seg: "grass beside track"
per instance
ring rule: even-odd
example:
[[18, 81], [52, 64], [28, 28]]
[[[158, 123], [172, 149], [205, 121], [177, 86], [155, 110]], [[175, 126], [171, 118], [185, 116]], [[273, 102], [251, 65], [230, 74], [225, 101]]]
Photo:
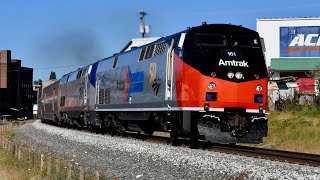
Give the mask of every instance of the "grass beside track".
[[299, 107], [299, 109], [288, 111], [279, 112], [275, 111], [271, 111], [269, 118], [269, 124], [268, 137], [264, 139], [264, 143], [257, 146], [259, 147], [282, 150], [309, 153], [320, 154], [320, 108], [310, 107]]
[[0, 167], [1, 165], [0, 174], [0, 178], [3, 180], [11, 180], [28, 179], [32, 179], [34, 180], [41, 179], [41, 174], [32, 170], [28, 170], [28, 168], [24, 167], [20, 164], [16, 158], [15, 158], [10, 154], [3, 150], [0, 150]]
[[12, 154], [3, 149], [0, 148], [0, 179], [3, 180], [12, 180], [29, 179], [36, 180], [41, 179], [41, 175], [39, 171], [35, 171], [31, 169], [29, 169], [19, 162], [18, 159], [13, 157]]

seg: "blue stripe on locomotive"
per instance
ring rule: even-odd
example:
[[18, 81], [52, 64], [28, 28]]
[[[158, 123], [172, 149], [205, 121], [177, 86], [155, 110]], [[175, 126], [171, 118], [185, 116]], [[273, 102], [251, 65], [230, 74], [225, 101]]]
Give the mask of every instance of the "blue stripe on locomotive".
[[126, 99], [126, 103], [127, 101], [128, 103], [131, 92], [132, 93], [143, 92], [144, 88], [144, 71], [134, 72], [136, 73], [131, 73], [131, 71], [130, 66], [127, 66], [130, 83], [130, 86], [128, 91], [128, 95]]
[[99, 62], [97, 62], [93, 64], [92, 67], [89, 77], [88, 77], [90, 82], [93, 86], [94, 88], [96, 84], [96, 74], [98, 63]]

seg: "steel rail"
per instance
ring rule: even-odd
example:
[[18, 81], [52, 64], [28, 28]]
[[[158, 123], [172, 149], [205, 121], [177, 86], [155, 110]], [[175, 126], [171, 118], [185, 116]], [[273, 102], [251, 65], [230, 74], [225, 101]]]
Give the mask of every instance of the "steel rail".
[[296, 163], [296, 164], [312, 166], [316, 167], [320, 167], [320, 155], [318, 154], [313, 154], [298, 152], [287, 151], [271, 149], [259, 148], [255, 147], [251, 147], [239, 145], [227, 145], [217, 144], [213, 143], [215, 144], [211, 144], [210, 150], [216, 151], [235, 154], [236, 153], [240, 154], [238, 155], [243, 155], [252, 157], [266, 159], [270, 160], [277, 161], [292, 163]]
[[[203, 141], [199, 141], [199, 148], [202, 149], [208, 149], [208, 150], [222, 153], [226, 153], [231, 154], [257, 158], [269, 160], [274, 161], [286, 162], [288, 163], [304, 165], [316, 167], [320, 167], [320, 154], [313, 154], [298, 152], [279, 150], [254, 147], [241, 145], [234, 145], [228, 144], [212, 143]], [[163, 142], [169, 143], [171, 138], [162, 136], [140, 135], [133, 135], [132, 137], [143, 139], [149, 141]], [[179, 139], [182, 144], [189, 144], [189, 139]]]

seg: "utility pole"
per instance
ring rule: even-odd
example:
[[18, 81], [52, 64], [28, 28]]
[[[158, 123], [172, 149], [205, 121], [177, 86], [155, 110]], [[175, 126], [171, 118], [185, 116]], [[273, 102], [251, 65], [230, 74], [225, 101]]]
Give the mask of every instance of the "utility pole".
[[140, 25], [140, 33], [142, 34], [142, 38], [145, 38], [145, 36], [148, 32], [149, 34], [149, 27], [147, 26], [145, 26], [144, 17], [148, 14], [144, 11], [140, 11], [142, 12], [139, 12], [140, 16], [140, 22], [141, 20]]

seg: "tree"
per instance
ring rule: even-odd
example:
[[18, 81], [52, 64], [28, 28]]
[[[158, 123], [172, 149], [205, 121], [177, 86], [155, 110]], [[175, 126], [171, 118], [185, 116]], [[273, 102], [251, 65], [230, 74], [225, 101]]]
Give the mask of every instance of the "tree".
[[42, 85], [42, 80], [40, 79], [36, 80], [34, 82], [35, 85]]
[[56, 73], [53, 71], [52, 70], [49, 78], [49, 80], [52, 80], [56, 79]]
[[315, 86], [316, 92], [316, 94], [319, 100], [320, 100], [319, 97], [320, 99], [319, 95], [320, 89], [320, 64], [314, 66], [316, 67], [312, 70], [311, 70], [309, 74], [307, 74], [307, 76], [313, 78], [316, 83], [315, 82], [316, 88]]

